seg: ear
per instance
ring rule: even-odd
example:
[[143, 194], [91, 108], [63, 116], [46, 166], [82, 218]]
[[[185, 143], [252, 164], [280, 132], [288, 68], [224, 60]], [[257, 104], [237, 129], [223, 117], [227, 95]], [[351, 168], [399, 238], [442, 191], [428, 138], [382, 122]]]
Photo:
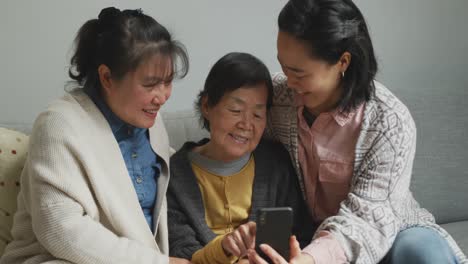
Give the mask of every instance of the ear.
[[351, 62], [352, 56], [348, 51], [345, 51], [341, 56], [338, 62], [339, 68], [340, 68], [340, 72], [346, 72], [346, 71], [349, 66]]
[[208, 115], [209, 112], [208, 99], [206, 95], [204, 95], [201, 100], [201, 113], [204, 118], [209, 120]]
[[108, 94], [111, 92], [112, 87], [112, 83], [111, 72], [109, 68], [106, 65], [102, 64], [100, 66], [99, 64], [98, 71], [99, 79], [102, 87], [105, 93]]

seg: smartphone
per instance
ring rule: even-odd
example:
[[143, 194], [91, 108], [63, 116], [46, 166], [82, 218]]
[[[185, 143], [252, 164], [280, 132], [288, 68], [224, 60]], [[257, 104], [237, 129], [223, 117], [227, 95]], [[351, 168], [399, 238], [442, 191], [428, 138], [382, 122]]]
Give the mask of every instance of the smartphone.
[[257, 212], [256, 248], [258, 254], [267, 261], [271, 261], [270, 260], [259, 247], [260, 244], [267, 244], [277, 251], [285, 260], [289, 261], [290, 251], [289, 240], [292, 234], [293, 216], [293, 210], [289, 207], [276, 207], [272, 208], [260, 208]]

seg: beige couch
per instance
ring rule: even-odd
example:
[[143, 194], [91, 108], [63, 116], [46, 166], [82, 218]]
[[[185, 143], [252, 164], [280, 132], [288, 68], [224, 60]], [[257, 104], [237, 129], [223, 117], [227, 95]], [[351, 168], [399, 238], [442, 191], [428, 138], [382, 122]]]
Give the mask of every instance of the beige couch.
[[[416, 197], [420, 203], [434, 213], [438, 222], [452, 234], [466, 254], [468, 253], [468, 145], [465, 134], [468, 123], [468, 107], [460, 108], [462, 112], [455, 115], [451, 113], [457, 109], [452, 109], [443, 102], [446, 109], [441, 110], [436, 107], [440, 97], [430, 100], [422, 98], [416, 93], [406, 97], [416, 104], [408, 104], [417, 124], [419, 133], [418, 146], [414, 167], [412, 187]], [[18, 179], [27, 151], [27, 136], [20, 132], [0, 128], [0, 256], [6, 243], [11, 240], [10, 230], [12, 218], [16, 207], [16, 195], [20, 188]], [[186, 140], [198, 140], [207, 135], [207, 132], [201, 129], [193, 111], [179, 111], [181, 112], [164, 113], [163, 115], [170, 139], [172, 148], [178, 149]], [[28, 133], [30, 126], [26, 124], [5, 125]], [[445, 122], [444, 130], [438, 130], [438, 122]], [[457, 97], [458, 101], [468, 97]], [[449, 136], [450, 129], [454, 130]], [[445, 121], [448, 116], [451, 120]]]

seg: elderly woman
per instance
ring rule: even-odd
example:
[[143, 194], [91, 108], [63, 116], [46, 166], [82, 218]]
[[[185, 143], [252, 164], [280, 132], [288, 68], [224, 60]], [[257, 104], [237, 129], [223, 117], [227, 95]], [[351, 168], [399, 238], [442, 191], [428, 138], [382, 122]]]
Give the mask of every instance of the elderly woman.
[[[187, 55], [181, 45], [173, 40], [167, 30], [154, 19], [138, 10], [119, 10], [115, 8], [106, 8], [101, 11], [99, 18], [87, 21], [80, 29], [76, 38], [76, 48], [71, 61], [70, 76], [78, 87], [54, 102], [37, 118], [31, 135], [29, 153], [21, 179], [21, 191], [18, 197], [18, 207], [12, 231], [14, 241], [9, 244], [0, 262], [4, 264], [25, 263], [78, 263], [82, 264], [127, 263], [185, 263], [189, 261], [168, 257], [166, 195], [169, 173], [169, 147], [167, 134], [158, 111], [170, 97], [173, 78], [185, 75], [188, 69]], [[182, 63], [180, 68], [174, 63], [178, 57]]]
[[269, 72], [263, 63], [251, 55], [243, 53], [230, 53], [220, 59], [213, 67], [207, 77], [204, 89], [200, 93], [196, 104], [205, 128], [210, 132], [210, 139], [204, 139], [199, 142], [187, 142], [171, 159], [171, 177], [168, 194], [168, 206], [170, 255], [188, 259], [195, 263], [232, 263], [246, 255], [247, 249], [254, 247], [255, 225], [255, 214], [258, 208], [291, 206], [295, 214], [295, 229], [301, 230], [303, 237], [309, 237], [299, 221], [307, 222], [308, 214], [301, 197], [297, 180], [286, 150], [278, 143], [274, 143], [261, 139], [266, 125], [267, 113], [272, 101], [272, 84]]

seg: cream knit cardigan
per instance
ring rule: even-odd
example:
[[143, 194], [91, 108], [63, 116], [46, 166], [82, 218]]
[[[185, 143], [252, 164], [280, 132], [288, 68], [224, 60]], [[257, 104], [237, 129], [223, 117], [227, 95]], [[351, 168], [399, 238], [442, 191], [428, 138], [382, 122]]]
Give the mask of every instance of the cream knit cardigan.
[[155, 125], [149, 129], [151, 146], [162, 159], [162, 168], [158, 183], [158, 192], [154, 212], [155, 235], [153, 235], [145, 219], [117, 142], [108, 123], [97, 107], [81, 89], [76, 89], [50, 105], [46, 111], [40, 114], [36, 121], [31, 135], [29, 153], [21, 178], [21, 189], [18, 199], [18, 209], [14, 219], [12, 233], [14, 241], [8, 245], [0, 264], [31, 263], [75, 263], [86, 264], [123, 263], [127, 264], [160, 263], [168, 263], [168, 242], [166, 193], [169, 177], [168, 165], [170, 152], [167, 134], [160, 115], [157, 117]]
[[[316, 235], [321, 230], [329, 230], [340, 243], [344, 250], [348, 260], [352, 263], [374, 264], [380, 261], [390, 249], [397, 234], [404, 229], [416, 226], [426, 227], [434, 230], [447, 240], [460, 263], [468, 263], [467, 259], [454, 240], [446, 231], [436, 224], [432, 215], [426, 210], [421, 208], [413, 197], [409, 188], [416, 145], [416, 129], [415, 124], [406, 106], [402, 103], [382, 84], [375, 82], [376, 92], [366, 104], [360, 133], [355, 150], [354, 170], [349, 195], [341, 204], [337, 215], [325, 219], [318, 229]], [[270, 113], [269, 125], [266, 133], [280, 141], [287, 149], [292, 159], [303, 190], [303, 177], [298, 158], [297, 109], [294, 105], [293, 93], [287, 86], [287, 78], [282, 74], [275, 74], [273, 78], [274, 90], [274, 101]]]

